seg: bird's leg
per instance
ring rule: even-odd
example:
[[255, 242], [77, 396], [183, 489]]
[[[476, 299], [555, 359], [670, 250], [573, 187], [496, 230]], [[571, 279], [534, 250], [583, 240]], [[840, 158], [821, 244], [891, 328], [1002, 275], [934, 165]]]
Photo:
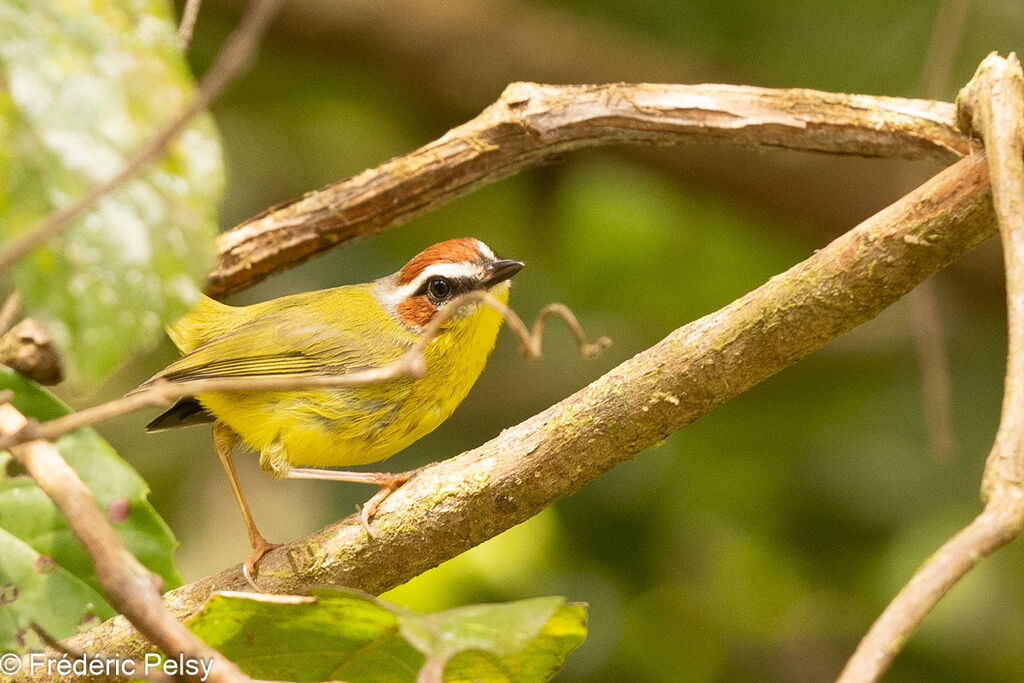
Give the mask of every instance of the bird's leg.
[[380, 504], [393, 492], [420, 472], [423, 468], [397, 473], [344, 471], [312, 468], [289, 468], [284, 477], [288, 478], [325, 480], [372, 484], [382, 488], [362, 506], [360, 514], [361, 523], [369, 535], [373, 535], [368, 524], [375, 514]]
[[238, 435], [225, 424], [218, 421], [213, 425], [213, 437], [214, 447], [222, 463], [227, 474], [233, 491], [242, 513], [253, 552], [247, 559], [243, 566], [243, 573], [247, 581], [254, 589], [259, 590], [254, 582], [259, 562], [263, 556], [280, 545], [268, 542], [258, 530], [254, 521], [249, 507], [240, 486], [231, 451], [239, 439]]

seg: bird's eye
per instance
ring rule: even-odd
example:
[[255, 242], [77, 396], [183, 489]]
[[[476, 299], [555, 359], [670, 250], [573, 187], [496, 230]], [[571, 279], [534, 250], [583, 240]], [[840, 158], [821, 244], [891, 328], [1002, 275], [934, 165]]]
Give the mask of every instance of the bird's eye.
[[438, 303], [447, 299], [450, 297], [454, 289], [451, 281], [443, 277], [434, 277], [429, 280], [427, 284], [427, 294], [429, 299], [435, 303]]

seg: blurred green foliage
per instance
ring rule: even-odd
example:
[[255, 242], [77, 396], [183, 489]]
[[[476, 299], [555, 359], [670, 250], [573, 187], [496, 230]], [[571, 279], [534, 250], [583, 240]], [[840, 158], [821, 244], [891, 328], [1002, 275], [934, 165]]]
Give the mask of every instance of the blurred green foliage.
[[[421, 610], [555, 593], [590, 603], [588, 640], [569, 659], [562, 681], [816, 681], [833, 679], [870, 624], [923, 560], [979, 511], [979, 476], [998, 421], [1005, 348], [1005, 326], [997, 245], [989, 244], [932, 283], [942, 310], [952, 389], [954, 453], [932, 452], [911, 316], [913, 297], [589, 485], [539, 516], [386, 596]], [[958, 38], [927, 55], [941, 3], [690, 2], [623, 0], [513, 2], [516, 16], [486, 54], [465, 53], [446, 31], [484, 21], [499, 5], [473, 1], [410, 34], [394, 30], [401, 17], [376, 21], [351, 7], [338, 14], [311, 0], [301, 5], [324, 21], [296, 20], [286, 9], [251, 71], [213, 106], [229, 164], [223, 227], [423, 144], [473, 115], [499, 94], [508, 80], [650, 80], [677, 73], [679, 79], [917, 96], [926, 71], [948, 54], [953, 61], [942, 97], [950, 99], [988, 51], [1021, 48], [1024, 17], [1015, 3], [987, 0], [971, 3]], [[719, 307], [795, 263], [935, 170], [932, 166], [690, 146], [671, 149], [587, 152], [493, 185], [419, 220], [284, 273], [236, 297], [240, 303], [392, 273], [425, 244], [471, 234], [528, 266], [516, 279], [511, 303], [526, 318], [552, 299], [571, 305], [590, 335], [608, 334], [616, 344], [597, 362], [580, 360], [567, 334], [552, 324], [542, 361], [527, 363], [504, 333], [482, 379], [450, 421], [385, 465], [402, 470], [470, 448], [564, 397], [688, 321]], [[942, 602], [895, 662], [887, 681], [1017, 681], [1024, 675], [1024, 550], [1019, 542], [985, 561]], [[205, 429], [146, 436], [140, 414], [104, 426], [104, 434], [145, 473], [157, 505], [184, 543], [178, 555], [187, 579], [199, 578], [247, 555], [244, 530]], [[293, 539], [353, 511], [372, 491], [355, 485], [270, 481], [250, 458], [240, 457], [241, 476], [261, 529], [273, 540]], [[191, 58], [201, 73], [237, 17], [234, 3], [209, 0], [204, 5]], [[523, 69], [513, 50], [531, 16], [557, 28], [565, 40], [544, 47], [544, 70]], [[169, 344], [122, 374], [108, 393], [128, 389], [174, 357]], [[605, 40], [611, 68], [581, 76], [576, 40]], [[654, 75], [625, 68], [632, 55], [656, 55], [664, 68]]]
[[[0, 243], [11, 241], [34, 228], [53, 211], [120, 173], [130, 157], [186, 106], [194, 91], [192, 77], [178, 50], [168, 3], [160, 1], [122, 2], [105, 3], [67, 2], [0, 2]], [[72, 378], [91, 383], [102, 379], [138, 347], [153, 344], [165, 324], [184, 314], [197, 299], [196, 283], [208, 270], [214, 254], [211, 242], [217, 231], [216, 205], [223, 186], [223, 165], [218, 140], [208, 117], [200, 116], [168, 148], [168, 154], [100, 201], [59, 236], [34, 249], [13, 268], [13, 278], [28, 311], [44, 321], [63, 353]]]

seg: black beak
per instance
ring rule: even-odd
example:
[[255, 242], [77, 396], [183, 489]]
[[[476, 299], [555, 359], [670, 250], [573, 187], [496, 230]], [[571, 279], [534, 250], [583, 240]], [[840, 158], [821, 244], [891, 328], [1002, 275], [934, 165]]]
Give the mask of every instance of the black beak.
[[498, 260], [488, 264], [485, 268], [485, 276], [483, 282], [481, 283], [483, 288], [488, 289], [510, 278], [518, 272], [524, 267], [524, 263], [514, 260]]

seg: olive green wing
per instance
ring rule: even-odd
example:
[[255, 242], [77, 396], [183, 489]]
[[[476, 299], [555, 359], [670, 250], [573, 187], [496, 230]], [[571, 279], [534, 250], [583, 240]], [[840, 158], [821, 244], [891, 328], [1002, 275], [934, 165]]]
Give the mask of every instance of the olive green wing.
[[[243, 308], [233, 308], [220, 305], [210, 308], [202, 326], [188, 329], [190, 351], [132, 392], [137, 392], [158, 381], [185, 382], [191, 380], [269, 375], [302, 376], [345, 373], [384, 365], [400, 357], [415, 343], [414, 336], [391, 319], [361, 286], [332, 290], [345, 296], [347, 306], [340, 312], [335, 307], [322, 314], [325, 292], [301, 294]], [[212, 417], [195, 398], [184, 398], [147, 425], [148, 432], [214, 421]], [[231, 316], [221, 314], [230, 310]]]
[[[400, 357], [409, 347], [370, 329], [348, 330], [319, 321], [305, 319], [293, 310], [286, 313], [272, 314], [244, 324], [195, 348], [139, 387], [136, 392], [159, 380], [182, 382], [200, 379], [242, 377], [263, 375], [306, 376], [325, 374], [339, 374], [383, 365]], [[194, 398], [182, 398], [146, 425], [146, 431], [151, 432], [212, 422], [216, 419]]]
[[159, 379], [180, 382], [200, 379], [276, 375], [303, 376], [325, 374], [341, 374], [361, 369], [378, 367], [398, 358], [410, 348], [408, 341], [384, 334], [383, 325], [362, 324], [354, 328], [329, 322], [301, 310], [291, 309], [269, 314], [242, 324], [238, 327], [198, 346], [149, 380], [140, 389]]

